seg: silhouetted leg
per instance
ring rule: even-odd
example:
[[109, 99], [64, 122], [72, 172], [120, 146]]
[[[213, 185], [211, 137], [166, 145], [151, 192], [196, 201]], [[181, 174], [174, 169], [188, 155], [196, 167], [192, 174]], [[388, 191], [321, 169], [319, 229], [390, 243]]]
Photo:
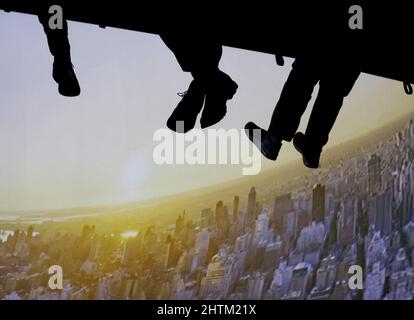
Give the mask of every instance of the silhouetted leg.
[[[42, 25], [47, 38], [49, 49], [54, 58], [53, 71], [53, 78], [58, 84], [58, 89], [59, 93], [65, 96], [76, 96], [80, 94], [80, 89], [79, 84], [73, 69], [70, 53], [70, 46], [68, 38], [68, 28], [66, 19], [63, 19], [63, 25], [61, 29], [57, 28], [53, 29], [49, 27], [49, 19], [53, 16], [49, 12], [49, 5], [42, 5], [39, 11], [38, 17], [40, 22]], [[63, 14], [64, 16], [64, 8], [62, 7]]]
[[281, 95], [273, 113], [270, 125], [268, 131], [271, 136], [277, 141], [291, 141], [299, 126], [301, 118], [311, 98], [315, 86], [319, 80], [320, 76], [320, 70], [318, 70], [318, 64], [317, 62], [307, 58], [297, 58], [292, 66], [292, 70], [283, 88]]
[[38, 16], [39, 20], [42, 25], [47, 38], [49, 49], [51, 53], [55, 58], [65, 60], [70, 60], [70, 46], [68, 38], [68, 28], [66, 19], [63, 19], [63, 29], [51, 29], [49, 26], [49, 20], [52, 15], [48, 11], [50, 6], [42, 6]]
[[344, 98], [348, 95], [359, 75], [359, 72], [354, 70], [350, 67], [346, 70], [341, 68], [337, 69], [331, 66], [331, 70], [323, 75], [320, 81], [320, 86], [317, 98], [314, 105], [307, 127], [305, 134], [299, 132], [295, 136], [293, 142], [296, 149], [302, 154], [304, 164], [310, 168], [318, 168], [321, 153], [324, 145], [328, 142], [329, 134], [335, 122], [343, 103]]
[[180, 66], [184, 72], [191, 72], [194, 78], [206, 79], [210, 74], [217, 72], [222, 54], [222, 47], [214, 41], [200, 35], [197, 39], [185, 37], [185, 31], [181, 32], [174, 32], [161, 34], [161, 38], [167, 46], [174, 54]]
[[351, 68], [348, 70], [339, 70], [337, 74], [328, 74], [321, 79], [320, 84], [319, 92], [312, 111], [307, 127], [305, 135], [316, 149], [322, 149], [324, 145], [328, 142], [330, 132], [335, 122], [343, 103], [344, 98], [350, 93], [359, 75], [359, 71], [353, 70]]
[[268, 130], [264, 130], [251, 121], [245, 125], [245, 130], [248, 137], [261, 152], [265, 157], [271, 160], [276, 160], [282, 144], [282, 140], [290, 141], [293, 137], [299, 125], [301, 117], [303, 114], [311, 97], [314, 87], [319, 80], [319, 76], [320, 72], [317, 68], [318, 64], [317, 60], [307, 57], [302, 57], [296, 59], [292, 66], [292, 69], [282, 91], [280, 98], [273, 113], [270, 125]]
[[[202, 128], [215, 124], [223, 118], [226, 112], [226, 101], [232, 98], [237, 89], [237, 84], [226, 74], [219, 70], [219, 64], [222, 53], [222, 47], [215, 41], [201, 34], [194, 38], [185, 38], [185, 32], [162, 33], [161, 37], [164, 42], [174, 54], [183, 71], [191, 73], [194, 80], [190, 85], [189, 89], [167, 122], [167, 126], [171, 129], [178, 132], [187, 132], [193, 128], [198, 114], [202, 109], [204, 101], [204, 96], [206, 95], [205, 107], [200, 121]], [[177, 130], [177, 122], [184, 122], [184, 127]]]

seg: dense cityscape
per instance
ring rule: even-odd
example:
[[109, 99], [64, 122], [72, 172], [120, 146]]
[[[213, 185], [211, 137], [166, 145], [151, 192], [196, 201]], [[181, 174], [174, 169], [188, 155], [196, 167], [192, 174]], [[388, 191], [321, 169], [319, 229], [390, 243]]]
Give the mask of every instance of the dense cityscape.
[[[305, 186], [282, 194], [275, 194], [272, 203], [260, 203], [254, 186], [247, 195], [236, 195], [230, 204], [217, 199], [216, 204], [207, 204], [195, 219], [184, 212], [177, 217], [175, 224], [159, 228], [152, 227], [139, 231], [127, 230], [123, 233], [101, 233], [92, 225], [79, 225], [79, 235], [63, 231], [46, 238], [32, 226], [12, 232], [0, 238], [0, 299], [279, 299], [285, 300], [300, 299], [316, 300], [323, 299], [405, 300], [414, 298], [414, 123], [412, 119], [403, 129], [374, 146], [340, 162], [314, 171], [307, 176]], [[61, 265], [63, 272], [64, 284], [62, 290], [51, 290], [48, 286], [49, 275], [48, 268], [52, 265]], [[363, 267], [363, 290], [350, 289], [348, 269], [354, 264]], [[246, 199], [247, 206], [241, 206], [242, 198]]]

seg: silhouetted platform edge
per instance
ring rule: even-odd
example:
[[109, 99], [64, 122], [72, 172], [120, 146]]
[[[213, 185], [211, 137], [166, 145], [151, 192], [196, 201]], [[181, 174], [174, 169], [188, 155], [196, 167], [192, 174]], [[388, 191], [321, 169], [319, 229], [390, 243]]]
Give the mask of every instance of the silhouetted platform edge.
[[[366, 1], [353, 1], [352, 3], [362, 2], [365, 11], [364, 30], [350, 30], [348, 26], [348, 1], [335, 1], [335, 4], [326, 4], [319, 0], [307, 5], [294, 0], [287, 4], [277, 3], [276, 10], [272, 8], [248, 6], [230, 10], [222, 6], [217, 12], [210, 7], [202, 9], [195, 7], [186, 7], [186, 11], [178, 4], [174, 6], [167, 6], [159, 3], [152, 5], [140, 5], [137, 10], [129, 9], [128, 1], [119, 0], [116, 6], [89, 2], [65, 2], [65, 16], [69, 20], [97, 25], [101, 27], [111, 27], [156, 34], [167, 32], [175, 32], [182, 37], [188, 37], [189, 41], [194, 37], [210, 37], [220, 41], [221, 45], [271, 54], [276, 54], [295, 58], [301, 55], [316, 54], [325, 56], [327, 60], [334, 57], [332, 63], [341, 58], [351, 59], [362, 72], [395, 80], [414, 83], [414, 52], [409, 43], [411, 38], [409, 33], [411, 20], [409, 7], [399, 5], [396, 8], [377, 4], [368, 6]], [[0, 10], [30, 14], [36, 14], [40, 1], [15, 0], [11, 1], [0, 0]], [[188, 14], [189, 10], [198, 14]]]

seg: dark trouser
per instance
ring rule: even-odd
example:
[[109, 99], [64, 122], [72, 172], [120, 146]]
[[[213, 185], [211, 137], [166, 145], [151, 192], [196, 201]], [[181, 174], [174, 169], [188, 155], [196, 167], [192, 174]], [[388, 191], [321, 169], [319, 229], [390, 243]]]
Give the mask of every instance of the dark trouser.
[[313, 59], [303, 58], [297, 58], [293, 64], [291, 72], [285, 84], [278, 102], [275, 108], [268, 131], [277, 140], [291, 141], [298, 129], [301, 118], [311, 98], [315, 86], [319, 81], [319, 92], [312, 111], [305, 134], [315, 148], [321, 148], [328, 142], [329, 134], [334, 124], [343, 102], [344, 97], [348, 95], [358, 77], [360, 72], [342, 61], [332, 64]]
[[63, 16], [64, 14], [64, 9], [62, 5], [57, 1], [52, 4], [44, 5], [40, 5], [38, 16], [39, 20], [42, 25], [47, 38], [49, 49], [51, 53], [54, 57], [60, 58], [65, 60], [70, 59], [70, 46], [68, 38], [68, 28], [66, 19], [63, 17], [63, 29], [51, 29], [49, 26], [49, 20], [53, 15], [55, 13], [49, 13], [49, 8], [56, 3], [63, 8]]
[[184, 72], [191, 72], [194, 78], [201, 77], [210, 73], [218, 71], [219, 64], [222, 54], [222, 46], [215, 41], [199, 34], [196, 38], [191, 38], [185, 37], [185, 33], [175, 32], [165, 33], [161, 34], [161, 38], [167, 46], [174, 54], [180, 66]]

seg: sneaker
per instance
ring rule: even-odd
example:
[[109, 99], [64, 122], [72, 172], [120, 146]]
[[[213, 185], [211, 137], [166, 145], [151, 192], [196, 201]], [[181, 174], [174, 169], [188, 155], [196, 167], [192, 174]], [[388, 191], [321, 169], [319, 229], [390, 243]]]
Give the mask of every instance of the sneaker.
[[306, 167], [315, 169], [319, 167], [320, 156], [321, 154], [322, 148], [317, 148], [313, 147], [312, 149], [311, 145], [304, 134], [300, 132], [296, 133], [293, 139], [293, 143], [295, 148], [298, 152], [302, 154], [303, 162]]
[[[252, 122], [250, 122], [245, 125], [245, 132], [250, 141], [254, 143], [254, 144], [261, 152], [265, 157], [271, 160], [275, 161], [277, 158], [282, 145], [281, 141], [276, 141], [269, 133], [269, 132], [259, 127]], [[254, 134], [255, 130], [260, 130], [260, 140], [256, 138]]]
[[193, 80], [190, 85], [188, 91], [179, 94], [182, 98], [173, 112], [167, 121], [167, 127], [173, 131], [180, 133], [185, 133], [189, 131], [194, 128], [198, 114], [199, 114], [203, 106], [205, 94], [204, 91], [196, 80]]
[[60, 61], [56, 59], [53, 65], [53, 76], [54, 80], [58, 83], [58, 90], [61, 95], [69, 97], [74, 97], [79, 95], [81, 91], [76, 75], [74, 71], [72, 63], [69, 61]]
[[220, 70], [215, 80], [211, 80], [212, 84], [207, 86], [206, 97], [204, 109], [200, 120], [201, 128], [206, 128], [211, 126], [217, 123], [223, 119], [226, 114], [227, 110], [226, 102], [233, 97], [237, 90], [238, 86], [228, 75], [221, 71]]

